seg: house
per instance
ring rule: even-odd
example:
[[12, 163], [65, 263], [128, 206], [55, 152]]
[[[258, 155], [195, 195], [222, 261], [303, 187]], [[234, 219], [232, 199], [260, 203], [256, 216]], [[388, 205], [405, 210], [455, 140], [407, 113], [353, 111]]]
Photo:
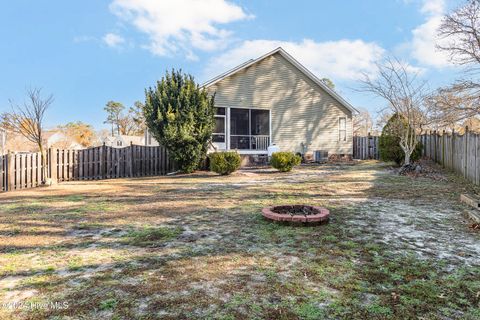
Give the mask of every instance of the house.
[[115, 135], [117, 136], [110, 136], [104, 137], [102, 143], [103, 143], [107, 146], [118, 148], [121, 148], [129, 146], [132, 144], [135, 145], [145, 145], [145, 143], [144, 136], [119, 135]]
[[353, 152], [352, 116], [358, 112], [354, 107], [302, 65], [283, 49], [280, 47], [256, 59], [248, 61], [231, 70], [219, 75], [203, 85], [211, 94], [215, 93], [216, 119], [216, 127], [213, 137], [213, 143], [217, 150], [236, 150], [243, 155], [266, 155], [269, 145], [277, 145], [281, 151], [290, 151], [303, 154], [308, 158], [327, 154], [331, 156], [350, 157]]
[[144, 145], [147, 146], [159, 146], [159, 144], [157, 140], [156, 140], [148, 129], [147, 127], [144, 131]]
[[[53, 129], [51, 130], [46, 130], [43, 134], [43, 144], [45, 148], [72, 149], [78, 150], [85, 148], [73, 138], [69, 136], [62, 131], [57, 129]], [[5, 131], [3, 141], [3, 150], [5, 154], [7, 151], [16, 152], [38, 152], [38, 146], [34, 143], [23, 136], [23, 135], [11, 132]]]
[[143, 136], [122, 135], [118, 135], [112, 136], [111, 135], [105, 136], [100, 139], [100, 143], [109, 146], [117, 148], [121, 148], [129, 146], [132, 144], [134, 145], [149, 146], [159, 146], [159, 144], [146, 128]]

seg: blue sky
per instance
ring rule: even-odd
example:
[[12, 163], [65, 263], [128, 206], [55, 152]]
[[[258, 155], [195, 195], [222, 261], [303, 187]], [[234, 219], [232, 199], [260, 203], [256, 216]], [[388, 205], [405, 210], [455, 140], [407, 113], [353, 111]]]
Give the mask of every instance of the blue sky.
[[408, 62], [433, 88], [450, 82], [457, 78], [461, 69], [451, 65], [445, 56], [435, 50], [435, 30], [443, 14], [462, 3], [458, 0], [344, 0], [290, 1], [268, 0], [260, 1], [192, 0], [160, 1], [150, 0], [85, 0], [81, 1], [49, 0], [24, 0], [2, 1], [0, 17], [0, 112], [9, 110], [9, 98], [22, 103], [26, 87], [42, 87], [45, 94], [54, 93], [55, 101], [47, 116], [47, 126], [52, 126], [72, 121], [83, 121], [102, 129], [105, 116], [103, 108], [108, 100], [120, 101], [129, 107], [136, 100], [143, 100], [144, 89], [162, 77], [166, 69], [179, 68], [194, 75], [198, 81], [202, 82], [246, 60], [257, 57], [280, 45], [318, 76], [331, 78], [342, 95], [355, 106], [368, 109], [373, 115], [383, 106], [382, 101], [355, 91], [359, 75], [364, 72], [374, 75], [375, 67], [374, 62], [388, 55], [394, 55]]

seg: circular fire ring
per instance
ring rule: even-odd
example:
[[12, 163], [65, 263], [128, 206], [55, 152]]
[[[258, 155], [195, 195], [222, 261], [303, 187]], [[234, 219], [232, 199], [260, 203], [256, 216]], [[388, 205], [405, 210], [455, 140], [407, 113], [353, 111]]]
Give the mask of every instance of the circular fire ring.
[[321, 207], [305, 205], [282, 205], [278, 206], [267, 207], [262, 209], [262, 215], [266, 218], [270, 220], [282, 222], [289, 222], [318, 223], [324, 222], [328, 221], [330, 213], [328, 209]]

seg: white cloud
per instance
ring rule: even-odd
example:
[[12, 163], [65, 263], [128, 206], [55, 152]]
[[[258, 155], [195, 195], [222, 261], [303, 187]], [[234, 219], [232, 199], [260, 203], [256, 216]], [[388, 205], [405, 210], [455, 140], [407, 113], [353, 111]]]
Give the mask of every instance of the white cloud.
[[422, 14], [439, 15], [443, 15], [445, 11], [445, 0], [423, 0], [422, 6], [420, 10]]
[[211, 59], [204, 72], [204, 78], [209, 79], [250, 59], [256, 58], [280, 46], [282, 47], [296, 59], [316, 75], [321, 78], [328, 77], [334, 80], [354, 80], [359, 78], [363, 73], [374, 74], [376, 69], [375, 62], [383, 57], [385, 50], [375, 43], [372, 42], [368, 43], [361, 40], [345, 40], [322, 42], [316, 42], [309, 39], [305, 39], [300, 42], [293, 42], [270, 40], [256, 40], [244, 41], [237, 47], [227, 51], [220, 55]]
[[426, 16], [425, 22], [412, 30], [412, 40], [406, 46], [410, 49], [412, 57], [420, 63], [424, 65], [440, 68], [452, 65], [446, 53], [439, 51], [436, 47], [436, 45], [440, 40], [437, 35], [440, 24], [445, 13], [445, 0], [423, 0], [423, 3], [420, 12]]
[[125, 43], [125, 39], [121, 36], [113, 33], [106, 33], [102, 39], [104, 43], [108, 45], [110, 47], [117, 47]]
[[191, 59], [196, 57], [191, 49], [197, 49], [205, 51], [211, 51], [225, 47], [232, 35], [230, 31], [217, 26], [254, 17], [245, 12], [241, 7], [224, 0], [161, 0], [157, 1], [147, 0], [114, 0], [110, 6], [112, 12], [123, 20], [133, 25], [142, 32], [149, 36], [149, 44], [144, 46], [154, 54], [162, 56], [169, 55], [181, 52]]

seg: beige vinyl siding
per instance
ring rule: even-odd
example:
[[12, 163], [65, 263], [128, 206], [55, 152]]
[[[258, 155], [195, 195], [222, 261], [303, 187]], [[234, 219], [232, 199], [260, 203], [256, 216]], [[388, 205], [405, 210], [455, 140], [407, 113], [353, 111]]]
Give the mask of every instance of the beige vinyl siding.
[[[281, 150], [298, 152], [302, 151], [302, 143], [306, 144], [307, 148], [306, 152], [312, 152], [316, 150], [326, 150], [331, 154], [352, 154], [352, 113], [283, 57], [280, 53], [276, 53], [216, 83], [208, 88], [211, 93], [216, 92], [215, 103], [217, 107], [238, 107], [271, 109], [272, 123], [272, 140]], [[339, 117], [346, 117], [346, 141], [339, 141]]]

